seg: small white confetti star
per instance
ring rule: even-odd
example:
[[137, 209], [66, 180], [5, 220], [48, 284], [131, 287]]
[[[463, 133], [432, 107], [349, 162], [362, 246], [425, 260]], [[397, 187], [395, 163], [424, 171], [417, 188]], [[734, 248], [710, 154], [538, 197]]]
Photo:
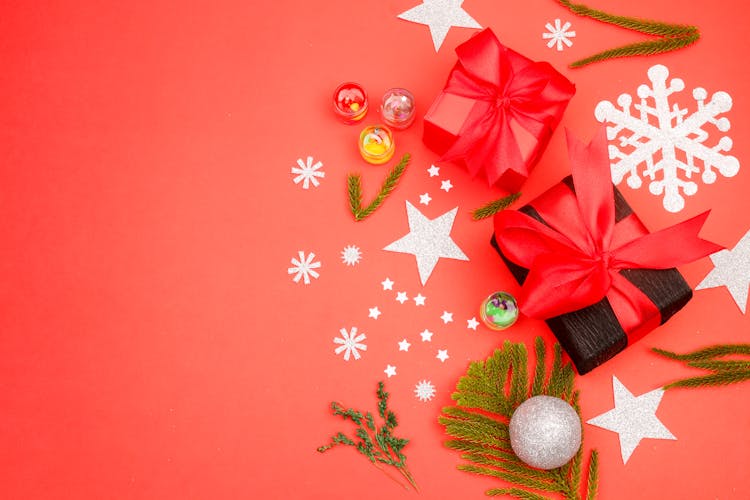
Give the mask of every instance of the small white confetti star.
[[439, 172], [440, 168], [434, 165], [431, 166], [431, 167], [427, 169], [429, 173], [430, 177], [432, 177], [439, 176]]
[[445, 181], [441, 181], [441, 187], [440, 189], [446, 191], [444, 192], [449, 192], [453, 187], [453, 186], [450, 180], [443, 180]]
[[393, 290], [393, 288], [394, 282], [388, 278], [385, 279], [385, 280], [381, 282], [384, 291], [387, 290]]
[[419, 306], [424, 306], [425, 304], [426, 297], [422, 296], [421, 293], [414, 297], [413, 296], [413, 301], [414, 299], [416, 305]]
[[479, 324], [475, 317], [470, 318], [472, 319], [467, 320], [467, 328], [476, 331]]
[[436, 358], [443, 362], [449, 358], [448, 351], [446, 350], [440, 350], [439, 348]]
[[391, 365], [387, 365], [386, 370], [385, 368], [384, 372], [388, 377], [389, 378], [396, 375], [396, 367]]
[[433, 333], [431, 332], [427, 329], [424, 330], [424, 331], [420, 333], [421, 337], [422, 342], [431, 342], [431, 340]]
[[402, 341], [398, 342], [399, 347], [399, 351], [404, 351], [408, 352], [411, 345], [405, 337]]
[[462, 7], [463, 0], [422, 0], [422, 3], [398, 15], [400, 19], [429, 26], [431, 36], [436, 52], [439, 50], [451, 27], [476, 28], [481, 28], [481, 25], [468, 14]]
[[444, 324], [446, 324], [453, 321], [453, 314], [447, 311], [444, 311], [440, 318], [443, 320]]
[[404, 304], [408, 299], [406, 292], [397, 292], [397, 296], [396, 299], [399, 303]]
[[696, 286], [695, 290], [707, 289], [722, 286], [726, 287], [735, 302], [743, 314], [745, 314], [748, 300], [748, 292], [750, 288], [750, 231], [748, 231], [732, 249], [724, 249], [710, 255], [714, 267], [704, 279]]
[[576, 36], [576, 31], [568, 31], [571, 26], [571, 22], [566, 22], [562, 25], [560, 19], [554, 19], [554, 26], [550, 23], [546, 23], [545, 28], [549, 32], [541, 34], [543, 39], [548, 39], [547, 47], [551, 48], [556, 45], [557, 51], [561, 51], [564, 49], [563, 44], [570, 48], [573, 44], [570, 39]]
[[587, 423], [618, 433], [623, 463], [626, 463], [640, 442], [643, 438], [666, 439], [677, 439], [663, 424], [655, 415], [665, 390], [659, 388], [636, 397], [613, 375], [613, 387], [615, 408], [588, 421]]
[[432, 200], [428, 192], [420, 195], [420, 204], [427, 205], [429, 205], [430, 201]]
[[370, 308], [369, 309], [369, 317], [377, 320], [381, 312], [377, 306], [376, 307]]

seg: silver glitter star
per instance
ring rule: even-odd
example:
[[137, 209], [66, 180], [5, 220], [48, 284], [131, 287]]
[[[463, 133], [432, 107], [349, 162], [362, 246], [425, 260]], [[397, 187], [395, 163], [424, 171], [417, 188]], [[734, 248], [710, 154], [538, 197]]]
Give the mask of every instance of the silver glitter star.
[[407, 201], [406, 206], [410, 232], [401, 238], [386, 246], [384, 250], [411, 254], [415, 255], [422, 286], [426, 283], [437, 263], [440, 258], [449, 258], [468, 261], [469, 259], [451, 238], [450, 234], [458, 208], [445, 213], [437, 218], [431, 220], [424, 216], [420, 211]]
[[619, 437], [623, 463], [626, 463], [639, 443], [643, 438], [666, 439], [677, 439], [663, 424], [655, 415], [665, 390], [660, 388], [636, 397], [613, 375], [613, 387], [615, 408], [594, 418], [587, 421], [587, 423], [618, 433]]
[[482, 26], [475, 20], [461, 7], [463, 0], [423, 0], [423, 3], [412, 8], [398, 15], [398, 18], [412, 22], [428, 25], [436, 52], [439, 50], [451, 27], [478, 28]]
[[725, 249], [715, 253], [710, 256], [715, 268], [696, 286], [696, 290], [725, 286], [744, 315], [746, 311], [750, 283], [750, 231], [748, 231], [732, 250]]

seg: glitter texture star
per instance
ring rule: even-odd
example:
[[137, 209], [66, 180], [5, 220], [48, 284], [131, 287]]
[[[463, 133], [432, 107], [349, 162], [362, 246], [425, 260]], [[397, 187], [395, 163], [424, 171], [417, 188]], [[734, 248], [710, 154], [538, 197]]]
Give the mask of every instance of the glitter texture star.
[[396, 375], [396, 367], [391, 365], [387, 365], [386, 369], [384, 369], [384, 372], [388, 377], [389, 378]]
[[397, 296], [396, 299], [399, 303], [404, 304], [408, 299], [406, 292], [397, 292]]
[[399, 351], [403, 351], [408, 352], [411, 345], [405, 337], [402, 341], [398, 342], [399, 347]]
[[440, 189], [446, 191], [444, 192], [449, 192], [453, 187], [453, 186], [450, 180], [443, 180], [445, 181], [441, 181], [441, 187]]
[[446, 324], [453, 321], [453, 314], [447, 311], [444, 311], [440, 318], [444, 323], [445, 324]]
[[422, 204], [426, 206], [430, 203], [432, 199], [429, 194], [430, 193], [425, 193], [420, 195], [420, 204]]
[[478, 28], [482, 26], [468, 14], [462, 7], [463, 0], [423, 0], [423, 3], [412, 8], [398, 15], [400, 19], [429, 26], [436, 53], [439, 50], [447, 35], [451, 27]]
[[376, 307], [370, 308], [369, 309], [369, 317], [377, 320], [381, 312], [377, 306]]
[[440, 168], [434, 165], [431, 166], [431, 167], [427, 169], [430, 177], [440, 176], [439, 175]]
[[469, 259], [451, 238], [450, 234], [457, 212], [457, 207], [432, 220], [424, 216], [420, 211], [407, 201], [406, 206], [410, 232], [387, 246], [383, 249], [389, 251], [412, 254], [416, 257], [419, 274], [422, 285], [426, 283], [440, 258], [448, 258], [468, 261]]
[[421, 294], [416, 295], [418, 296], [413, 297], [413, 301], [414, 300], [416, 305], [419, 306], [424, 306], [425, 304], [426, 297], [421, 295]]
[[715, 253], [710, 256], [715, 268], [696, 286], [696, 290], [725, 286], [742, 313], [746, 313], [748, 293], [750, 286], [750, 230], [740, 240], [732, 250], [725, 249]]
[[426, 329], [424, 331], [420, 333], [421, 339], [424, 342], [431, 342], [432, 337], [433, 333]]
[[676, 438], [655, 415], [665, 390], [660, 388], [636, 397], [613, 375], [613, 387], [615, 408], [590, 420], [587, 423], [618, 433], [623, 463], [626, 463], [642, 439], [646, 438], [675, 440]]
[[438, 359], [443, 363], [450, 357], [447, 350], [441, 350], [439, 349], [437, 354], [436, 357]]
[[470, 318], [472, 319], [467, 320], [467, 328], [476, 331], [479, 324], [475, 317]]

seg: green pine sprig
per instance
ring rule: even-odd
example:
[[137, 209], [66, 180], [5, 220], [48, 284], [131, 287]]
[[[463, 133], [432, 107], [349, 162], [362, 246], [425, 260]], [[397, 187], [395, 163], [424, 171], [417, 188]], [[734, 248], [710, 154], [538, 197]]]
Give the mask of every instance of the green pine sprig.
[[585, 481], [583, 475], [583, 446], [569, 463], [557, 469], [541, 470], [528, 466], [514, 454], [510, 445], [509, 421], [516, 408], [529, 397], [542, 394], [561, 398], [570, 403], [580, 415], [578, 391], [574, 390], [574, 372], [570, 363], [562, 361], [562, 351], [558, 343], [554, 344], [554, 357], [551, 369], [546, 364], [546, 348], [542, 339], [538, 336], [535, 341], [536, 364], [532, 380], [529, 379], [528, 354], [524, 344], [506, 341], [502, 349], [498, 349], [485, 361], [472, 362], [465, 376], [461, 377], [457, 385], [457, 390], [452, 396], [458, 405], [443, 408], [439, 421], [452, 439], [445, 442], [445, 447], [462, 452], [461, 458], [469, 462], [458, 466], [459, 470], [500, 479], [514, 486], [503, 488], [495, 488], [485, 491], [488, 496], [508, 495], [519, 499], [544, 500], [550, 498], [538, 492], [560, 494], [567, 500], [595, 500], [598, 484], [598, 455], [595, 450], [591, 452]]
[[383, 470], [382, 465], [391, 466], [395, 468], [402, 474], [415, 490], [418, 490], [416, 482], [406, 466], [406, 457], [403, 453], [403, 449], [410, 440], [397, 437], [392, 433], [399, 423], [395, 413], [388, 408], [389, 393], [384, 390], [384, 382], [379, 381], [376, 393], [378, 400], [378, 414], [383, 422], [380, 426], [376, 425], [375, 418], [371, 412], [363, 413], [352, 408], [346, 409], [337, 402], [331, 402], [331, 408], [334, 416], [339, 416], [344, 420], [350, 420], [358, 426], [352, 439], [340, 431], [332, 437], [330, 443], [317, 448], [318, 452], [323, 453], [332, 448], [341, 445], [354, 447], [377, 467]]
[[[651, 349], [656, 353], [671, 360], [682, 361], [687, 366], [711, 372], [701, 376], [690, 377], [673, 382], [664, 386], [664, 390], [681, 387], [687, 387], [696, 388], [700, 387], [729, 385], [750, 380], [750, 344], [724, 344], [707, 347], [687, 354], [680, 354], [656, 348]], [[743, 357], [746, 359], [721, 359], [728, 356]]]
[[521, 196], [521, 192], [517, 192], [490, 202], [479, 208], [472, 211], [472, 216], [473, 220], [481, 220], [490, 217], [507, 208], [515, 202]]
[[406, 153], [400, 161], [388, 174], [377, 195], [371, 203], [366, 207], [362, 208], [362, 183], [360, 174], [350, 174], [347, 178], [347, 186], [349, 203], [350, 209], [356, 221], [361, 221], [373, 213], [383, 202], [393, 190], [409, 164], [410, 158], [410, 154]]
[[699, 30], [696, 26], [667, 23], [611, 14], [580, 4], [576, 4], [569, 0], [558, 0], [558, 2], [577, 15], [594, 19], [598, 21], [657, 37], [653, 40], [638, 42], [603, 51], [575, 62], [571, 64], [572, 69], [608, 59], [641, 55], [653, 55], [677, 50], [691, 45], [699, 40], [700, 36]]

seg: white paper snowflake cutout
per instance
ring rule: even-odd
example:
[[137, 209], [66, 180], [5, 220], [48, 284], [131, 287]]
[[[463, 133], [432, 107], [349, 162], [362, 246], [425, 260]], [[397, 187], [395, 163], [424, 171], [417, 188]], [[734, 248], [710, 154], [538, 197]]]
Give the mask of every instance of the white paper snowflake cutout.
[[[676, 103], [670, 106], [670, 96], [685, 89], [683, 79], [673, 78], [668, 83], [669, 69], [662, 65], [654, 65], [647, 72], [651, 85], [640, 85], [636, 91], [641, 103], [633, 105], [633, 98], [628, 94], [621, 94], [617, 100], [618, 108], [609, 101], [601, 101], [594, 110], [597, 121], [613, 124], [607, 127], [607, 137], [611, 141], [619, 137], [619, 145], [609, 144], [609, 153], [613, 182], [619, 185], [627, 175], [627, 185], [634, 189], [642, 186], [641, 173], [644, 180], [648, 178], [650, 192], [655, 195], [663, 195], [663, 207], [670, 212], [678, 212], [684, 208], [685, 202], [684, 196], [691, 196], [697, 192], [698, 186], [692, 179], [693, 174], [701, 173], [701, 180], [706, 184], [712, 184], [717, 178], [717, 170], [723, 177], [732, 177], [738, 173], [740, 166], [737, 158], [723, 154], [732, 148], [732, 140], [727, 136], [723, 136], [712, 145], [706, 144], [710, 134], [704, 127], [710, 125], [720, 132], [726, 132], [731, 128], [729, 118], [718, 116], [732, 109], [732, 98], [728, 93], [721, 91], [714, 93], [707, 103], [708, 92], [702, 88], [695, 88], [692, 93], [697, 109], [691, 114]], [[631, 107], [638, 111], [634, 115], [631, 111]], [[638, 171], [643, 164], [642, 172]]]
[[297, 160], [297, 167], [291, 167], [291, 173], [298, 175], [292, 180], [296, 184], [302, 183], [302, 189], [309, 189], [311, 183], [315, 187], [319, 186], [318, 178], [325, 178], [325, 173], [320, 170], [324, 164], [320, 161], [314, 161], [313, 157], [308, 156], [305, 163], [301, 158]]
[[353, 266], [359, 263], [361, 259], [362, 254], [359, 248], [353, 245], [348, 245], [343, 249], [341, 253], [342, 261], [348, 266]]
[[548, 32], [542, 34], [542, 38], [549, 40], [546, 47], [551, 48], [555, 46], [557, 51], [562, 51], [565, 46], [570, 48], [573, 44], [570, 39], [576, 37], [576, 31], [568, 31], [571, 27], [571, 23], [566, 21], [563, 25], [560, 19], [555, 19], [554, 24], [546, 23], [545, 27]]
[[423, 402], [430, 401], [434, 397], [436, 390], [434, 386], [430, 381], [426, 380], [422, 380], [416, 384], [414, 392], [416, 398]]
[[299, 258], [292, 258], [291, 261], [293, 267], [288, 268], [288, 274], [295, 274], [293, 281], [298, 284], [303, 277], [305, 285], [310, 284], [311, 280], [311, 277], [316, 279], [319, 277], [319, 273], [315, 269], [321, 268], [321, 263], [318, 261], [314, 261], [315, 257], [315, 253], [310, 252], [306, 257], [304, 251], [299, 251], [298, 254]]
[[357, 327], [352, 327], [350, 332], [343, 328], [340, 329], [341, 337], [335, 337], [332, 341], [336, 344], [340, 344], [341, 345], [334, 350], [335, 354], [339, 354], [344, 353], [343, 357], [345, 361], [349, 361], [351, 355], [355, 360], [359, 360], [361, 357], [359, 350], [363, 351], [367, 351], [367, 346], [361, 342], [366, 339], [366, 335], [363, 333], [357, 334]]

